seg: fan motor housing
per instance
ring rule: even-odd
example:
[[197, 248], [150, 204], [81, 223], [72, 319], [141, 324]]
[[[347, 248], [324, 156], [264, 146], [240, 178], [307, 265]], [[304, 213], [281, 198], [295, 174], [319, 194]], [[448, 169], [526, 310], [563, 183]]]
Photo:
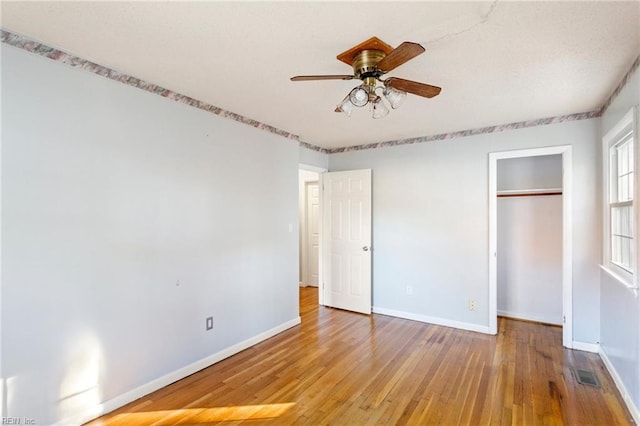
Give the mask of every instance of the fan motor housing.
[[376, 67], [377, 63], [381, 61], [386, 55], [383, 51], [375, 49], [367, 49], [361, 51], [357, 54], [355, 56], [352, 64], [355, 76], [360, 79], [364, 80], [366, 78], [371, 77], [375, 78], [383, 74], [379, 72]]

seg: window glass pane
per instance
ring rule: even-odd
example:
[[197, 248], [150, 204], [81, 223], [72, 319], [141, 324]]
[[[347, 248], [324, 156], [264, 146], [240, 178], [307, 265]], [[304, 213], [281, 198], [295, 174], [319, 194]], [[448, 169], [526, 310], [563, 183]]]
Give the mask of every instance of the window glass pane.
[[628, 239], [622, 239], [622, 266], [624, 266], [628, 268], [630, 265], [630, 252], [629, 254], [630, 246], [630, 240]]
[[612, 235], [611, 240], [611, 262], [615, 264], [620, 264], [620, 238], [614, 235]]
[[629, 269], [631, 268], [632, 250], [632, 241], [630, 238], [626, 238], [624, 239], [623, 240], [623, 254], [624, 252], [623, 261], [623, 266]]
[[617, 167], [617, 172], [618, 176], [628, 173], [628, 162], [626, 152], [626, 144], [623, 144], [616, 147]]
[[626, 201], [627, 199], [627, 185], [626, 176], [622, 176], [618, 177], [618, 192], [617, 201]]
[[612, 157], [611, 166], [616, 168], [612, 172], [613, 177], [611, 185], [612, 202], [618, 202], [629, 201], [633, 199], [633, 148], [632, 139], [630, 138], [613, 147], [612, 151]]
[[610, 185], [609, 192], [610, 202], [617, 202], [617, 190], [618, 186], [617, 184], [618, 180], [617, 167], [617, 158], [616, 154], [617, 150], [610, 148], [609, 169], [610, 167], [609, 173], [610, 171], [609, 178], [609, 187]]
[[627, 269], [631, 268], [632, 253], [633, 219], [633, 210], [630, 204], [625, 206], [612, 206], [610, 211], [611, 215], [611, 262]]
[[623, 230], [623, 234], [627, 236], [631, 239], [633, 237], [632, 228], [632, 208], [631, 206], [627, 206], [624, 208], [624, 212], [625, 226]]

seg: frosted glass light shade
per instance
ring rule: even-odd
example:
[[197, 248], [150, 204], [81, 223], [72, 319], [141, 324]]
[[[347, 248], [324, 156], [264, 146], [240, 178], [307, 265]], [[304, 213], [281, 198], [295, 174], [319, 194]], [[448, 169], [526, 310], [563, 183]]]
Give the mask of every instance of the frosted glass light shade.
[[372, 103], [372, 117], [375, 119], [383, 118], [389, 114], [389, 110], [380, 97], [378, 96]]
[[366, 105], [369, 101], [369, 93], [367, 89], [362, 85], [353, 89], [349, 94], [349, 99], [354, 106], [358, 107], [362, 107]]
[[349, 95], [347, 95], [341, 102], [341, 103], [337, 105], [337, 111], [344, 113], [346, 116], [350, 117], [351, 113], [352, 112], [354, 107], [352, 103], [351, 103], [349, 99]]
[[403, 102], [406, 97], [406, 92], [397, 90], [388, 86], [383, 89], [383, 94], [389, 102], [392, 108], [395, 109], [399, 107]]

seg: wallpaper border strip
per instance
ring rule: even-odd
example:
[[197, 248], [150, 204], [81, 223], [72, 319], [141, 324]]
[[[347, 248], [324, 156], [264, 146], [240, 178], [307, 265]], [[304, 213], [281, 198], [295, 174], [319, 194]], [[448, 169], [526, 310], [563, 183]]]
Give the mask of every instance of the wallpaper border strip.
[[638, 68], [640, 65], [640, 55], [638, 55], [628, 70], [619, 83], [613, 91], [609, 96], [603, 105], [600, 110], [600, 116], [606, 111], [613, 101], [620, 93], [624, 87], [628, 84], [633, 74]]
[[452, 132], [433, 135], [390, 141], [339, 148], [329, 150], [330, 154], [388, 147], [428, 142], [439, 141], [456, 138], [485, 134], [495, 133], [504, 131], [545, 125], [585, 119], [595, 118], [600, 116], [600, 109], [594, 111], [558, 116], [506, 124]]
[[326, 149], [299, 140], [299, 136], [286, 131], [202, 101], [193, 98], [115, 70], [51, 47], [18, 34], [2, 29], [1, 34], [2, 43], [48, 58], [55, 61], [99, 75], [118, 82], [150, 92], [158, 95], [223, 117], [299, 142], [300, 146], [316, 151], [327, 153]]
[[462, 137], [494, 133], [517, 129], [600, 117], [626, 85], [640, 64], [640, 55], [635, 59], [630, 68], [599, 110], [544, 118], [440, 134], [345, 147], [329, 149], [321, 147], [302, 141], [297, 135], [275, 127], [173, 91], [62, 51], [51, 47], [18, 34], [2, 29], [1, 34], [1, 42], [76, 68], [79, 68], [124, 84], [141, 89], [238, 122], [293, 140], [297, 141], [301, 147], [326, 154], [340, 153], [444, 140]]

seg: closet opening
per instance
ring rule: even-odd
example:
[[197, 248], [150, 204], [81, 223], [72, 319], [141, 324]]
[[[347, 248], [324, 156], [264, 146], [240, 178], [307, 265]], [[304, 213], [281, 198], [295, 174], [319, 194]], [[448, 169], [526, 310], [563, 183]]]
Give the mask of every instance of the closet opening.
[[563, 326], [562, 283], [562, 158], [559, 154], [543, 156], [523, 157], [498, 160], [497, 172], [497, 316]]
[[489, 329], [494, 335], [498, 330], [498, 316], [557, 325], [563, 327], [563, 346], [572, 347], [571, 208], [571, 146], [555, 147], [494, 153], [490, 154], [490, 239], [489, 268], [490, 272]]

